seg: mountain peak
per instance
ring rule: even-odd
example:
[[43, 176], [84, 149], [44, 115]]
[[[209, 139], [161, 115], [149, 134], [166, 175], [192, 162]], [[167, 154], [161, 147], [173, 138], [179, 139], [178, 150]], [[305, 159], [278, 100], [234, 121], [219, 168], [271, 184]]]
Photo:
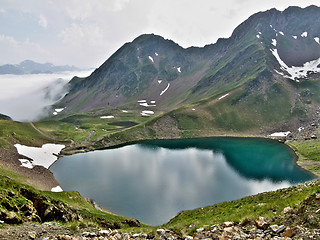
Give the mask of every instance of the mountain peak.
[[292, 66], [300, 66], [320, 57], [320, 43], [316, 43], [320, 37], [320, 8], [313, 6], [305, 8], [290, 7], [283, 11], [272, 9], [254, 14], [236, 28], [229, 39], [220, 39], [214, 44], [207, 45], [203, 48], [183, 48], [173, 41], [154, 34], [144, 34], [125, 44], [87, 78], [83, 79], [74, 79], [71, 83], [71, 91], [61, 104], [73, 105], [67, 108], [71, 111], [83, 111], [108, 106], [118, 107], [127, 104], [133, 104], [142, 99], [152, 98], [152, 102], [157, 101], [157, 108], [163, 110], [171, 109], [182, 104], [208, 97], [240, 86], [256, 78], [269, 78], [274, 74], [280, 73], [287, 77], [295, 79], [289, 72]]

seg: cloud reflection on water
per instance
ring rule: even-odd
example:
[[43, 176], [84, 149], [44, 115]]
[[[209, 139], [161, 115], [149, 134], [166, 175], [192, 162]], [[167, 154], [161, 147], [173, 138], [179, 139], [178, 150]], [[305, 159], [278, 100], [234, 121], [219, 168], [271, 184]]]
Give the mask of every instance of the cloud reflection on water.
[[[194, 148], [175, 150], [163, 148], [146, 148], [135, 144], [117, 149], [107, 150], [65, 157], [54, 165], [52, 171], [64, 189], [69, 190], [77, 190], [85, 196], [94, 198], [100, 205], [118, 214], [136, 218], [148, 224], [156, 225], [164, 223], [180, 211], [210, 205], [219, 202], [232, 200], [257, 193], [290, 186], [289, 181], [275, 182], [270, 179], [257, 180], [245, 178], [231, 167], [222, 153], [215, 153], [211, 150], [201, 150]], [[70, 174], [71, 167], [75, 174]]]

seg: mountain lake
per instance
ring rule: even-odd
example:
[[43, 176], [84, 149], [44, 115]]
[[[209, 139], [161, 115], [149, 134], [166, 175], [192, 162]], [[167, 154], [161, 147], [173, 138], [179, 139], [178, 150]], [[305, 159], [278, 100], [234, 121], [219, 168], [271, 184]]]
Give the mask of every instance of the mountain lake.
[[286, 187], [314, 179], [313, 175], [299, 167], [295, 164], [296, 156], [292, 150], [285, 145], [272, 140], [256, 138], [201, 138], [197, 139], [161, 140], [147, 141], [113, 149], [102, 150], [62, 157], [50, 167], [50, 169], [64, 190], [74, 190], [79, 192], [85, 197], [93, 198], [100, 206], [116, 214], [137, 219], [149, 225], [159, 225], [165, 223], [180, 211], [202, 207], [225, 201], [229, 201], [258, 193]]

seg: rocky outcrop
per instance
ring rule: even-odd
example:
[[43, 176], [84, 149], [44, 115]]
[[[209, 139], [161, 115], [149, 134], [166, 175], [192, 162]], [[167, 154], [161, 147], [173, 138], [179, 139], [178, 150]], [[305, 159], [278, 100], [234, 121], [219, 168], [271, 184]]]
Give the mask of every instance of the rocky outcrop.
[[81, 215], [75, 210], [60, 201], [53, 201], [45, 198], [28, 189], [24, 188], [20, 188], [18, 193], [11, 191], [4, 192], [1, 194], [0, 209], [0, 219], [5, 223], [12, 224], [16, 224], [30, 221], [35, 222], [58, 221], [66, 222], [71, 221], [77, 221], [82, 220]]

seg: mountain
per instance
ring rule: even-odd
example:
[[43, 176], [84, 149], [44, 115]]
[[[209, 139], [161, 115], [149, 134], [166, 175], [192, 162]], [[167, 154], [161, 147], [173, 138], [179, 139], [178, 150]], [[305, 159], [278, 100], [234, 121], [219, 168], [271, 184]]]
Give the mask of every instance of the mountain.
[[261, 131], [262, 127], [265, 131], [288, 128], [298, 128], [304, 121], [311, 121], [320, 101], [320, 85], [319, 81], [320, 63], [320, 8], [312, 6], [306, 8], [290, 7], [283, 12], [273, 9], [255, 14], [237, 27], [229, 39], [220, 39], [215, 43], [201, 48], [193, 47], [185, 49], [172, 41], [152, 34], [141, 35], [133, 41], [125, 44], [87, 78], [74, 77], [70, 83], [70, 91], [57, 106], [64, 107], [70, 112], [83, 112], [99, 108], [112, 107], [134, 110], [146, 109], [158, 114], [166, 113], [175, 118], [180, 130], [189, 131], [196, 129], [218, 129], [222, 132], [227, 131]]
[[29, 60], [25, 60], [19, 64], [11, 65], [13, 64], [8, 64], [0, 66], [0, 74], [15, 74], [19, 75], [24, 74], [32, 74], [49, 73], [53, 73], [67, 71], [75, 71], [79, 70], [79, 69], [73, 66], [63, 65], [65, 66], [56, 66], [50, 63], [45, 63], [43, 64], [39, 63]]
[[8, 116], [0, 113], [0, 120], [8, 120], [12, 121], [11, 117]]

